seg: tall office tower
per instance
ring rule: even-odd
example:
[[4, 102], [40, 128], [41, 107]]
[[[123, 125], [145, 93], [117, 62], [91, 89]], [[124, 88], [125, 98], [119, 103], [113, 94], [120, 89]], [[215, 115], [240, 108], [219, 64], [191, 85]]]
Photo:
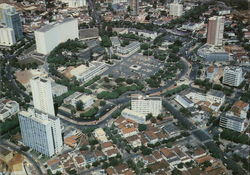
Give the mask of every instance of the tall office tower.
[[52, 92], [51, 84], [50, 80], [48, 80], [43, 78], [35, 77], [30, 80], [30, 82], [31, 88], [33, 100], [34, 106], [34, 108], [45, 113], [47, 113], [54, 116], [55, 115], [54, 108]]
[[131, 110], [139, 113], [142, 114], [146, 115], [151, 113], [153, 116], [157, 116], [161, 113], [162, 109], [162, 101], [161, 97], [149, 96], [144, 96], [136, 94], [131, 96]]
[[4, 24], [6, 27], [11, 28], [13, 29], [15, 34], [16, 40], [19, 40], [23, 38], [23, 30], [21, 20], [19, 14], [20, 13], [17, 13], [15, 8], [12, 6], [8, 4], [2, 3], [4, 4], [0, 4], [0, 23]]
[[180, 17], [183, 13], [183, 5], [176, 2], [172, 3], [170, 5], [170, 15], [174, 17]]
[[11, 28], [4, 28], [6, 27], [2, 28], [0, 26], [0, 45], [7, 46], [11, 46], [16, 43], [14, 32], [15, 31]]
[[131, 15], [136, 16], [139, 14], [139, 0], [130, 0], [130, 3]]
[[224, 68], [223, 79], [223, 84], [226, 84], [232, 86], [237, 87], [241, 84], [244, 79], [242, 69], [241, 67], [226, 67]]
[[207, 43], [216, 46], [222, 46], [222, 44], [224, 28], [225, 17], [223, 16], [216, 16], [209, 18], [209, 20], [207, 34]]
[[65, 42], [69, 39], [74, 39], [79, 38], [78, 21], [77, 19], [71, 18], [67, 18], [62, 21], [53, 23], [51, 23], [40, 28], [39, 30], [35, 31], [35, 35], [36, 45], [37, 52], [45, 55], [50, 53], [58, 44]]
[[61, 132], [60, 119], [52, 115], [44, 113], [38, 110], [34, 109], [30, 109], [27, 113], [27, 111], [23, 111], [19, 112], [18, 116], [20, 125], [22, 140], [25, 145], [28, 146], [37, 151], [48, 156], [51, 156], [58, 153], [62, 151], [63, 145], [62, 136]]

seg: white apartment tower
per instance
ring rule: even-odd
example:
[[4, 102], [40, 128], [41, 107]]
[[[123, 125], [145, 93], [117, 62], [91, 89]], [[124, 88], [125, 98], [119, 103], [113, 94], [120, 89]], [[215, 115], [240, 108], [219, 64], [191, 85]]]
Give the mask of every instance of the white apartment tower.
[[28, 146], [37, 151], [48, 156], [51, 156], [60, 152], [61, 152], [62, 148], [63, 148], [63, 144], [61, 132], [60, 119], [56, 117], [49, 114], [44, 113], [35, 109], [31, 109], [27, 112], [28, 111], [22, 111], [18, 114], [21, 132], [22, 138], [23, 143], [27, 146]]
[[223, 16], [216, 16], [209, 18], [207, 33], [207, 43], [216, 46], [222, 46], [223, 37], [224, 27], [225, 17]]
[[241, 84], [244, 79], [243, 75], [242, 68], [238, 67], [228, 67], [228, 66], [224, 68], [223, 80], [223, 84], [225, 84], [231, 86], [237, 87]]
[[78, 20], [73, 18], [67, 18], [63, 20], [63, 21], [51, 23], [42, 27], [38, 30], [35, 31], [35, 35], [36, 47], [37, 52], [46, 55], [50, 53], [58, 44], [65, 42], [69, 39], [79, 39]]
[[131, 110], [136, 112], [142, 114], [146, 115], [151, 113], [153, 116], [157, 116], [161, 113], [162, 109], [162, 101], [161, 97], [149, 96], [144, 96], [136, 94], [131, 96]]
[[183, 5], [175, 2], [173, 3], [171, 3], [170, 6], [170, 15], [174, 17], [180, 17], [183, 13]]
[[47, 113], [54, 116], [55, 115], [54, 108], [52, 92], [51, 84], [50, 80], [38, 77], [33, 77], [30, 81], [30, 83], [32, 94], [34, 106], [34, 108], [45, 113]]
[[7, 46], [11, 46], [16, 43], [15, 34], [13, 29], [11, 28], [4, 28], [6, 27], [2, 28], [0, 26], [0, 45]]

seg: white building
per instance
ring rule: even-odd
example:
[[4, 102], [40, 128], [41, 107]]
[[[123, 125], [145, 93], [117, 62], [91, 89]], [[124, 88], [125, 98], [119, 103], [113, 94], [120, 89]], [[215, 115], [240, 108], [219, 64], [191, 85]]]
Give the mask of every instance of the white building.
[[236, 87], [240, 85], [244, 79], [243, 76], [242, 68], [240, 67], [226, 67], [224, 68], [223, 79], [223, 84], [226, 84], [230, 86], [234, 86]]
[[221, 116], [220, 119], [220, 126], [226, 128], [239, 132], [241, 132], [245, 130], [248, 126], [249, 123], [247, 117], [247, 113], [249, 109], [249, 104], [242, 101], [239, 101], [235, 102], [231, 109], [226, 114]]
[[90, 63], [89, 62], [89, 66], [83, 65], [81, 65], [75, 68], [70, 71], [71, 75], [75, 76], [78, 81], [86, 82], [101, 74], [108, 69], [108, 68], [105, 63], [94, 61]]
[[31, 108], [28, 112], [24, 111], [19, 112], [19, 120], [22, 138], [24, 145], [28, 146], [37, 151], [45, 155], [50, 156], [51, 156], [60, 152], [61, 152], [63, 145], [61, 132], [60, 119], [52, 115], [46, 114], [40, 111], [32, 109]]
[[180, 17], [183, 13], [183, 5], [178, 3], [174, 3], [176, 2], [170, 4], [170, 15], [176, 17]]
[[7, 46], [11, 46], [15, 44], [16, 42], [14, 31], [12, 28], [1, 28], [0, 26], [0, 45]]
[[136, 112], [141, 114], [146, 115], [151, 113], [153, 116], [157, 116], [161, 113], [162, 109], [162, 99], [161, 97], [149, 96], [144, 96], [136, 94], [131, 96], [131, 109]]
[[182, 106], [185, 108], [189, 108], [194, 106], [194, 104], [191, 100], [184, 96], [185, 97], [179, 96], [181, 95], [176, 95], [175, 100], [177, 102]]
[[96, 129], [95, 129], [93, 133], [95, 138], [98, 140], [103, 143], [108, 142], [108, 137], [107, 139], [106, 134], [104, 130], [102, 129], [104, 128], [98, 128]]
[[128, 3], [129, 0], [112, 0], [112, 4], [117, 4], [124, 3]]
[[64, 3], [68, 4], [68, 7], [73, 8], [77, 8], [87, 6], [87, 1], [85, 0], [58, 0], [61, 1], [63, 3]]
[[83, 109], [89, 108], [90, 106], [94, 104], [94, 102], [93, 98], [89, 95], [85, 95], [79, 92], [75, 92], [75, 93], [64, 99], [64, 103], [66, 104], [70, 104], [75, 107], [76, 107], [77, 102], [81, 101], [83, 104]]
[[36, 45], [37, 52], [45, 55], [49, 54], [58, 44], [65, 42], [69, 39], [79, 39], [78, 20], [73, 18], [67, 18], [63, 20], [64, 21], [51, 23], [40, 28], [39, 30], [35, 31], [35, 35]]
[[32, 93], [34, 108], [39, 110], [45, 113], [47, 113], [54, 116], [55, 115], [54, 108], [52, 92], [51, 84], [50, 80], [42, 78], [37, 77], [33, 77], [30, 81], [30, 84]]
[[128, 45], [124, 47], [121, 47], [121, 46], [117, 48], [117, 53], [121, 54], [122, 55], [130, 55], [136, 52], [140, 49], [140, 42], [134, 41], [136, 42], [132, 42]]
[[3, 121], [6, 119], [19, 112], [20, 108], [19, 109], [19, 105], [16, 101], [8, 100], [0, 100], [0, 120]]
[[121, 113], [121, 115], [125, 118], [133, 120], [138, 123], [143, 124], [147, 123], [146, 122], [146, 115], [133, 111], [127, 108], [125, 108]]

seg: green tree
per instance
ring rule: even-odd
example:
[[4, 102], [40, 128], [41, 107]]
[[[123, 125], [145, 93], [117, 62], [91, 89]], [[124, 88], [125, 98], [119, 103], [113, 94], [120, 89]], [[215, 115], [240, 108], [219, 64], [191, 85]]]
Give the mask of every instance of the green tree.
[[147, 129], [147, 125], [143, 124], [139, 124], [138, 129], [140, 132], [145, 131]]
[[83, 109], [83, 103], [80, 99], [80, 101], [77, 101], [76, 105], [76, 109], [79, 111], [82, 111]]

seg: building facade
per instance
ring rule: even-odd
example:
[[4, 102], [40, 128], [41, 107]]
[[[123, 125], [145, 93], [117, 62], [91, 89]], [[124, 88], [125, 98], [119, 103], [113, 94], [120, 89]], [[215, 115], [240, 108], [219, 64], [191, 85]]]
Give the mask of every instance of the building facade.
[[225, 84], [231, 86], [238, 87], [242, 82], [244, 80], [243, 75], [242, 68], [238, 67], [226, 67], [224, 68], [223, 79], [223, 84]]
[[183, 5], [178, 3], [174, 3], [176, 2], [170, 4], [170, 15], [174, 17], [180, 17], [183, 13]]
[[15, 44], [16, 42], [14, 30], [11, 28], [0, 28], [0, 45], [7, 46], [11, 46]]
[[218, 46], [222, 46], [223, 37], [224, 27], [225, 17], [223, 16], [215, 16], [210, 18], [209, 18], [207, 34], [207, 43], [213, 45]]
[[130, 0], [130, 3], [131, 15], [136, 16], [139, 14], [139, 0]]
[[60, 119], [53, 116], [34, 109], [31, 109], [27, 112], [25, 111], [21, 111], [18, 115], [20, 126], [22, 138], [24, 145], [28, 146], [37, 151], [45, 155], [50, 156], [51, 156], [58, 153], [62, 150], [63, 144], [61, 132]]
[[78, 20], [73, 18], [67, 18], [60, 22], [51, 23], [40, 28], [39, 30], [35, 31], [35, 35], [36, 45], [37, 52], [45, 55], [49, 54], [58, 44], [65, 42], [69, 39], [79, 39]]
[[32, 94], [34, 106], [34, 108], [43, 112], [54, 116], [55, 115], [54, 108], [52, 92], [51, 84], [50, 80], [42, 78], [37, 77], [33, 77], [30, 81], [30, 83]]
[[121, 115], [125, 118], [130, 119], [136, 122], [141, 124], [145, 124], [146, 122], [146, 116], [140, 113], [138, 113], [134, 111], [127, 108], [125, 108], [121, 113]]
[[136, 94], [131, 96], [131, 110], [136, 112], [142, 114], [146, 115], [151, 113], [153, 116], [157, 116], [161, 113], [162, 109], [162, 101], [161, 97], [157, 97], [153, 96], [152, 97], [139, 95]]
[[242, 118], [232, 115], [227, 114], [220, 117], [220, 126], [226, 128], [239, 132], [245, 131], [244, 130], [244, 125], [246, 121], [246, 119], [244, 118]]
[[10, 28], [12, 28], [14, 31], [16, 41], [17, 40], [21, 40], [23, 37], [23, 29], [21, 19], [19, 13], [17, 13], [15, 8], [12, 6], [8, 4], [2, 3], [4, 4], [0, 4], [0, 23], [2, 23], [5, 27]]

